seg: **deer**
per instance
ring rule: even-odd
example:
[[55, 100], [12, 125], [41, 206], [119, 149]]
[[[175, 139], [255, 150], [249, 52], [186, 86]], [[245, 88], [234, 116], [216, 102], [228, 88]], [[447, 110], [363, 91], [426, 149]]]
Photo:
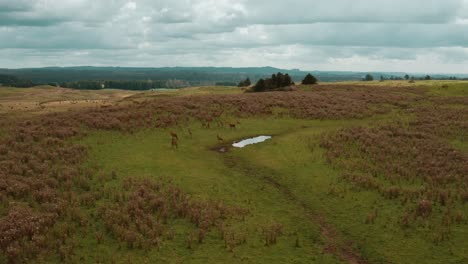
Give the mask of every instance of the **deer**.
[[202, 127], [204, 128], [208, 128], [209, 130], [210, 126], [210, 123], [208, 122], [206, 123], [202, 122]]
[[171, 137], [177, 139], [178, 141], [178, 135], [174, 132], [171, 131], [170, 133]]
[[236, 129], [236, 125], [241, 124], [239, 123], [241, 122], [237, 121], [234, 123], [229, 123], [229, 127], [232, 129]]
[[222, 142], [225, 140], [219, 136], [219, 133], [217, 136], [218, 142]]
[[215, 118], [216, 123], [218, 127], [223, 127], [224, 125], [223, 120], [222, 122], [221, 117], [224, 111], [222, 110], [221, 110], [213, 114], [213, 115]]
[[178, 146], [178, 139], [174, 137], [172, 137], [171, 146], [172, 148], [176, 148], [177, 150]]

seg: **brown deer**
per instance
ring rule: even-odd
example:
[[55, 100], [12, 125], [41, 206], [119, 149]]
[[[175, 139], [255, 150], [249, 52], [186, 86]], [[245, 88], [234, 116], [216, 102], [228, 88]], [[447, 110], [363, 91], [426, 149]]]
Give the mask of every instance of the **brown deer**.
[[232, 129], [236, 129], [236, 124], [234, 123], [229, 123], [229, 127]]
[[218, 142], [222, 142], [225, 140], [219, 136], [219, 133], [217, 136]]
[[171, 146], [173, 148], [179, 149], [178, 148], [178, 139], [174, 137], [172, 137]]
[[174, 132], [171, 131], [170, 133], [171, 137], [177, 139], [178, 141], [178, 135]]
[[210, 126], [210, 123], [208, 122], [204, 123], [203, 121], [202, 123], [202, 127], [204, 128], [208, 128], [209, 130]]

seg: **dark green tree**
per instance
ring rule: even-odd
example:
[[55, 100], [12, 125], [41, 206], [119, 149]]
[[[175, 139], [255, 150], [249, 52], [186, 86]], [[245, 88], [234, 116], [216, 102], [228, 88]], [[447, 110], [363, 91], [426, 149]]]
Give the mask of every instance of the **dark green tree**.
[[240, 84], [239, 82], [238, 87], [247, 87], [251, 85], [251, 82], [249, 78], [246, 79], [242, 81], [240, 81]]
[[309, 73], [309, 75], [308, 73], [302, 81], [302, 84], [307, 85], [312, 85], [317, 84], [317, 80], [316, 77], [315, 77]]
[[253, 89], [254, 92], [261, 92], [266, 91], [266, 83], [264, 79], [260, 79], [256, 84]]
[[410, 78], [411, 77], [407, 74], [404, 76], [405, 80], [409, 80]]
[[285, 74], [278, 72], [280, 73], [274, 74], [270, 77], [272, 78], [264, 79], [260, 79], [257, 83], [253, 88], [252, 91], [256, 92], [269, 91], [274, 91], [283, 90], [282, 88], [290, 86], [294, 84], [291, 77], [290, 78], [289, 74]]
[[280, 87], [284, 87], [291, 86], [292, 84], [292, 80], [290, 76], [288, 75], [290, 74], [285, 74], [283, 77], [283, 79]]
[[374, 79], [372, 75], [371, 74], [367, 74], [364, 79], [366, 81], [373, 81]]
[[273, 85], [275, 85], [277, 89], [278, 88], [282, 87], [282, 86], [284, 82], [284, 75], [280, 72], [278, 72], [276, 76], [276, 82], [272, 80], [273, 81]]

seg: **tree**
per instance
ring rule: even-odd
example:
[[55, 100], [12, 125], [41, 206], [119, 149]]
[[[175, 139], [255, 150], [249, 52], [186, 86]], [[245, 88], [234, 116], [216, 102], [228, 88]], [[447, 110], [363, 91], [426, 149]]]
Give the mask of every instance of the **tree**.
[[372, 75], [368, 74], [366, 75], [364, 80], [367, 81], [373, 81], [374, 79]]
[[266, 79], [260, 79], [254, 87], [253, 87], [252, 91], [257, 92], [268, 91], [272, 91], [285, 90], [282, 88], [287, 87], [293, 85], [293, 83], [292, 78], [288, 75], [290, 74], [284, 74], [280, 72], [272, 75], [271, 78]]
[[411, 77], [407, 74], [404, 76], [405, 80], [409, 80], [410, 78]]
[[302, 84], [307, 85], [313, 85], [317, 84], [317, 80], [316, 77], [315, 77], [309, 73], [309, 74], [306, 75], [302, 82]]
[[283, 77], [283, 79], [280, 87], [284, 87], [291, 86], [292, 82], [292, 80], [290, 76], [288, 75], [290, 74], [285, 74]]
[[238, 87], [247, 87], [251, 85], [251, 82], [249, 78], [248, 78], [244, 80], [239, 82]]
[[381, 74], [380, 79], [380, 81], [383, 82], [385, 80], [383, 76]]
[[426, 75], [424, 79], [427, 80], [431, 80], [432, 79], [430, 75]]
[[273, 85], [276, 85], [276, 88], [278, 88], [282, 87], [282, 85], [284, 81], [283, 78], [284, 80], [284, 76], [281, 72], [278, 72], [277, 76], [276, 74], [276, 83], [272, 77], [272, 79]]
[[244, 83], [245, 86], [250, 86], [251, 84], [251, 80], [248, 78], [247, 78]]
[[264, 79], [260, 79], [254, 87], [253, 91], [258, 92], [262, 92], [266, 90], [266, 83]]

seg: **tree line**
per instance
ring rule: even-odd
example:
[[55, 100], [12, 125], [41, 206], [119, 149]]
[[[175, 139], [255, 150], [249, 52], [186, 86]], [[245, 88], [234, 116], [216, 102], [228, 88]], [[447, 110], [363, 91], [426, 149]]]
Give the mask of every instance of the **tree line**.
[[[381, 75], [380, 77], [380, 81], [393, 80], [407, 80], [411, 81], [418, 80], [459, 80], [457, 77], [453, 76], [434, 77], [429, 75], [421, 76], [415, 77], [417, 76], [411, 76], [407, 74], [403, 75], [405, 76], [385, 76]], [[374, 76], [370, 74], [367, 74], [360, 80], [365, 81], [374, 81]], [[462, 80], [466, 80], [466, 78], [464, 79], [459, 79]]]
[[0, 74], [0, 86], [5, 86], [16, 87], [25, 88], [29, 87], [34, 86], [34, 83], [31, 81], [26, 79], [22, 79], [12, 75], [6, 75]]
[[61, 87], [77, 89], [81, 89], [96, 90], [110, 88], [114, 89], [137, 90], [148, 90], [162, 88], [179, 88], [191, 86], [188, 82], [180, 80], [169, 80], [165, 81], [157, 80], [107, 80], [105, 81], [86, 81], [66, 82], [57, 84]]

